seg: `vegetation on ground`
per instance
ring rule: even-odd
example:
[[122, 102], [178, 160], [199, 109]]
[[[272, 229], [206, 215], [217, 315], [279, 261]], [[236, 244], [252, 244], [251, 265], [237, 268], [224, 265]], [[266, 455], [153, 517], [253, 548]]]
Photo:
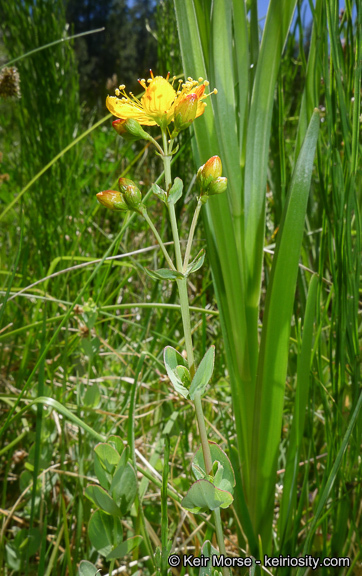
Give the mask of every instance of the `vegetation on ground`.
[[[200, 555], [205, 540], [217, 547], [212, 516], [188, 513], [179, 504], [193, 483], [191, 461], [200, 443], [191, 399], [177, 396], [163, 365], [163, 350], [168, 345], [183, 353], [186, 347], [175, 283], [151, 279], [143, 270], [165, 268], [164, 256], [143, 220], [135, 214], [124, 219], [97, 204], [96, 192], [114, 188], [120, 175], [137, 182], [152, 219], [171, 253], [173, 237], [165, 205], [149, 192], [154, 181], [163, 186], [161, 159], [151, 152], [150, 142], [125, 142], [115, 132], [105, 108], [105, 94], [113, 94], [115, 83], [126, 83], [146, 75], [147, 57], [159, 58], [148, 65], [166, 77], [167, 73], [206, 78], [219, 90], [190, 131], [183, 131], [171, 171], [184, 180], [184, 195], [175, 207], [181, 237], [187, 237], [196, 203], [194, 174], [209, 156], [220, 155], [229, 184], [228, 196], [210, 201], [195, 234], [195, 254], [206, 246], [206, 260], [188, 280], [195, 357], [198, 364], [212, 345], [216, 350], [214, 374], [202, 404], [210, 438], [230, 456], [236, 478], [233, 505], [221, 512], [227, 554], [232, 557], [301, 556], [351, 558], [349, 567], [318, 567], [316, 574], [349, 576], [361, 574], [361, 415], [360, 364], [361, 336], [361, 123], [362, 11], [358, 2], [347, 0], [342, 12], [337, 0], [315, 1], [311, 33], [306, 30], [301, 2], [272, 0], [263, 31], [259, 26], [256, 2], [193, 0], [107, 3], [105, 13], [110, 35], [94, 61], [100, 31], [70, 42], [68, 36], [104, 26], [96, 2], [84, 19], [82, 3], [68, 2], [67, 17], [61, 0], [2, 4], [1, 9], [1, 57], [14, 93], [0, 96], [0, 477], [1, 481], [0, 574], [76, 575], [83, 559], [95, 565], [103, 573], [167, 573], [165, 559], [169, 553]], [[114, 521], [113, 534], [122, 534], [120, 560], [101, 553], [92, 529], [103, 524], [94, 499], [86, 498], [87, 486], [100, 483], [99, 461], [106, 462], [97, 444], [107, 441], [118, 466], [122, 455], [118, 437], [134, 449], [137, 496], [123, 504], [123, 517]], [[303, 194], [306, 215], [286, 227], [288, 207]], [[271, 574], [303, 576], [305, 568], [267, 568]], [[199, 569], [180, 567], [172, 573], [196, 575]], [[63, 38], [62, 42], [29, 55], [25, 53]], [[4, 66], [0, 69], [0, 92], [5, 85]], [[234, 573], [249, 574], [249, 568], [236, 568]], [[302, 170], [309, 166], [310, 187]], [[116, 20], [124, 15], [121, 32]], [[91, 84], [99, 69], [99, 84]]]

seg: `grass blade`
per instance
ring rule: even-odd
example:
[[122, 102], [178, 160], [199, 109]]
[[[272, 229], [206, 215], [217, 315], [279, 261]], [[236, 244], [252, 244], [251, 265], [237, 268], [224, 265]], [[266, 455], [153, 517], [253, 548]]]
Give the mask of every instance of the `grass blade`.
[[[303, 555], [307, 554], [310, 550], [314, 534], [334, 483], [341, 465], [343, 456], [347, 448], [350, 437], [359, 415], [362, 405], [362, 393], [361, 391], [359, 398], [352, 415], [346, 432], [337, 454], [335, 462], [329, 475], [319, 500], [317, 509], [309, 530], [308, 535], [303, 550]], [[307, 572], [300, 568], [297, 573], [297, 576], [301, 576]]]
[[56, 45], [60, 43], [72, 40], [76, 38], [82, 37], [88, 35], [102, 32], [106, 29], [103, 27], [101, 28], [92, 30], [84, 32], [63, 38], [57, 40], [52, 42], [36, 48], [21, 55], [11, 60], [0, 66], [0, 70], [6, 67], [11, 66], [17, 62], [34, 54], [38, 52]]
[[314, 322], [318, 283], [318, 276], [314, 275], [311, 280], [309, 288], [303, 331], [301, 350], [298, 356], [297, 379], [297, 389], [295, 405], [295, 409], [290, 436], [285, 474], [284, 473], [283, 492], [279, 519], [280, 525], [279, 533], [282, 535], [282, 541], [287, 533], [291, 523], [290, 511], [296, 509], [295, 505], [297, 493], [295, 480], [294, 476], [299, 462], [299, 453], [303, 432], [305, 420], [305, 413], [308, 397], [310, 373], [310, 368], [312, 353], [313, 326]]

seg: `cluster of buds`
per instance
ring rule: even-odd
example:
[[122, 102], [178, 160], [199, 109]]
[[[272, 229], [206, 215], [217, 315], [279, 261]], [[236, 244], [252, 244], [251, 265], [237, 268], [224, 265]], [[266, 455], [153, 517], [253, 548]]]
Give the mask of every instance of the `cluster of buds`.
[[205, 204], [210, 196], [225, 192], [227, 187], [227, 178], [221, 176], [222, 172], [222, 166], [221, 159], [217, 156], [212, 156], [205, 164], [198, 169], [196, 182], [200, 193], [200, 199], [203, 204]]
[[145, 211], [145, 207], [142, 202], [142, 196], [141, 192], [132, 180], [120, 177], [118, 181], [119, 191], [108, 190], [97, 193], [97, 198], [100, 204], [114, 211], [122, 211], [120, 212], [133, 211], [141, 214]]

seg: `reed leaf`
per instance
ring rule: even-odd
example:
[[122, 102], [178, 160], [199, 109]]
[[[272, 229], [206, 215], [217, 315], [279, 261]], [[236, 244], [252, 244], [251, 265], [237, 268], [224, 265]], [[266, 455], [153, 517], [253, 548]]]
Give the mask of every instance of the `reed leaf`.
[[[270, 131], [276, 81], [281, 57], [296, 3], [294, 0], [271, 1], [260, 50], [257, 46], [256, 3], [252, 2], [252, 10], [249, 41], [247, 31], [246, 6], [245, 2], [202, 2], [198, 0], [174, 0], [175, 5], [185, 76], [207, 76], [218, 89], [218, 94], [212, 101], [212, 106], [195, 125], [195, 157], [198, 164], [217, 153], [221, 156], [229, 183], [228, 198], [217, 198], [207, 205], [206, 229], [208, 248], [219, 306], [231, 383], [239, 454], [239, 459], [245, 492], [241, 498], [250, 508], [250, 501], [256, 501], [256, 490], [251, 481], [251, 454], [252, 438], [255, 433], [254, 404], [259, 345], [258, 340], [258, 323], [265, 222], [265, 197]], [[269, 477], [270, 490], [274, 490], [274, 479]], [[250, 73], [249, 61], [254, 67]], [[270, 531], [270, 525], [263, 532]], [[254, 530], [256, 518], [254, 513]]]
[[262, 536], [264, 549], [268, 549], [274, 502], [274, 486], [282, 421], [285, 383], [289, 348], [290, 327], [306, 211], [320, 122], [319, 110], [316, 110], [313, 115], [294, 171], [283, 215], [266, 298], [257, 374], [251, 453], [250, 499], [249, 503], [254, 529]]

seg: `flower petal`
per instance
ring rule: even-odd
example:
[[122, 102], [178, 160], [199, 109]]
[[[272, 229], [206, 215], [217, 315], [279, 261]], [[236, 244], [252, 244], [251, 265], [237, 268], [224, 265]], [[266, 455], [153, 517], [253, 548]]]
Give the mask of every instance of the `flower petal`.
[[197, 118], [203, 114], [207, 105], [205, 102], [199, 101], [198, 104], [197, 108], [196, 117]]
[[130, 101], [120, 99], [116, 97], [111, 96], [107, 96], [106, 105], [109, 111], [115, 116], [119, 118], [124, 119], [132, 118], [138, 121], [140, 124], [150, 126], [156, 125], [156, 122], [146, 113], [135, 104]]
[[158, 76], [153, 79], [150, 83], [141, 99], [142, 106], [147, 114], [159, 117], [160, 113], [163, 114], [169, 111], [170, 108], [176, 97], [176, 92], [170, 83], [162, 77]]

